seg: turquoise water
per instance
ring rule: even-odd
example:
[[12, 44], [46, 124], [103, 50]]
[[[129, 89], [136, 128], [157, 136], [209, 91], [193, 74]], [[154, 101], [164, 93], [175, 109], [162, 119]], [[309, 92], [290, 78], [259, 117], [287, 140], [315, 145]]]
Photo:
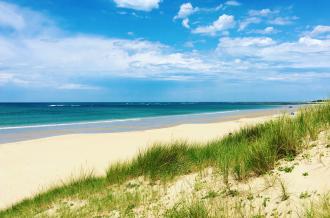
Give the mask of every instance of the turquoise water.
[[290, 104], [293, 103], [206, 103], [190, 103], [186, 102], [164, 103], [162, 102], [146, 103], [141, 102], [133, 103], [69, 103], [0, 103], [0, 129], [7, 129], [15, 127], [19, 127], [21, 128], [35, 126], [40, 126], [63, 125], [79, 123], [93, 123], [109, 121], [113, 121], [151, 117], [191, 114], [237, 111], [256, 109], [268, 109]]

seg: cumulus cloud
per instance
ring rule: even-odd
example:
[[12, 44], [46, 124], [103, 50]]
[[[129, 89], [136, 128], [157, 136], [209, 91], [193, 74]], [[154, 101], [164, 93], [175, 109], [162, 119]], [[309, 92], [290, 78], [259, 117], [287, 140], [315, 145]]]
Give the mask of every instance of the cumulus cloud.
[[176, 19], [182, 19], [182, 24], [185, 28], [189, 29], [190, 27], [189, 23], [190, 21], [188, 17], [198, 11], [199, 11], [199, 8], [195, 7], [195, 9], [189, 1], [188, 3], [181, 4], [178, 14], [173, 18]]
[[[171, 48], [160, 43], [134, 39], [132, 40], [85, 35], [68, 35], [62, 32], [58, 32], [58, 34], [49, 34], [51, 29], [58, 29], [51, 25], [47, 26], [39, 25], [37, 31], [32, 35], [24, 29], [30, 29], [30, 24], [29, 19], [37, 20], [36, 18], [41, 19], [37, 23], [42, 23], [48, 19], [36, 12], [29, 11], [29, 17], [24, 16], [26, 9], [17, 7], [12, 4], [10, 12], [16, 16], [22, 15], [23, 21], [27, 26], [22, 29], [20, 28], [14, 30], [15, 32], [0, 36], [0, 75], [1, 84], [8, 83], [22, 84], [23, 83], [32, 85], [41, 84], [48, 84], [58, 88], [67, 89], [88, 89], [91, 87], [75, 82], [70, 81], [75, 78], [91, 78], [101, 76], [108, 77], [149, 77], [167, 79], [174, 77], [183, 79], [190, 72], [210, 72], [212, 65], [210, 64], [197, 54], [178, 52]], [[6, 27], [7, 23], [1, 22], [0, 27]], [[31, 28], [37, 28], [32, 25]], [[7, 69], [5, 73], [3, 69]]]
[[180, 7], [179, 11], [178, 12], [174, 17], [173, 19], [175, 20], [178, 19], [182, 19], [182, 26], [188, 29], [190, 28], [190, 21], [189, 17], [194, 14], [198, 12], [205, 13], [215, 12], [220, 10], [223, 6], [222, 4], [218, 5], [219, 6], [209, 8], [205, 8], [193, 7], [193, 5], [189, 2], [185, 3], [183, 3]]
[[[237, 73], [244, 80], [254, 80], [258, 77], [258, 80], [283, 81], [309, 81], [317, 79], [329, 79], [330, 62], [328, 61], [330, 58], [330, 39], [317, 40], [309, 37], [300, 37], [297, 41], [287, 42], [278, 42], [268, 37], [245, 37], [233, 38], [225, 37], [220, 39], [216, 51], [219, 57], [226, 57], [227, 63], [233, 69], [232, 73]], [[232, 64], [229, 64], [230, 60], [232, 60]]]
[[[317, 38], [307, 35], [292, 42], [279, 42], [269, 37], [241, 37], [237, 38], [221, 37], [217, 49], [208, 52], [188, 51], [184, 52], [158, 42], [139, 39], [132, 40], [79, 34], [70, 34], [62, 32], [51, 20], [39, 13], [9, 4], [7, 13], [22, 17], [24, 25], [9, 24], [2, 20], [0, 24], [0, 28], [9, 28], [13, 30], [0, 35], [0, 85], [13, 84], [21, 86], [45, 86], [52, 88], [71, 90], [75, 89], [79, 90], [98, 89], [94, 85], [87, 82], [97, 78], [127, 77], [132, 78], [149, 78], [167, 80], [186, 80], [231, 78], [245, 80], [264, 78], [280, 78], [284, 69], [303, 69], [307, 68], [311, 71], [330, 70], [330, 40]], [[225, 31], [233, 27], [235, 23], [234, 17], [229, 15], [223, 15], [209, 26], [200, 26], [192, 31], [196, 33], [214, 35], [221, 31]], [[316, 28], [315, 35], [325, 31], [325, 28]], [[190, 47], [199, 42], [186, 43]], [[33, 34], [29, 30], [33, 28]], [[53, 30], [57, 30], [55, 35]]]
[[325, 68], [329, 68], [330, 64], [329, 60], [330, 56], [330, 39], [321, 40], [308, 37], [302, 37], [293, 42], [284, 42], [280, 43], [275, 41], [268, 37], [254, 37], [232, 38], [225, 37], [220, 39], [217, 49], [217, 51], [223, 55], [226, 55], [234, 57], [243, 57], [241, 56], [252, 58], [255, 62], [262, 61], [266, 61], [272, 64], [280, 63], [284, 66], [293, 68], [298, 67], [305, 68], [303, 67], [319, 68], [317, 67]]
[[127, 8], [136, 10], [147, 11], [151, 11], [151, 10], [159, 8], [159, 3], [160, 5], [161, 0], [114, 0], [115, 4], [116, 2], [117, 7], [123, 8]]
[[174, 18], [175, 19], [183, 19], [188, 17], [199, 10], [197, 7], [195, 9], [190, 2], [187, 3], [185, 3], [181, 5], [178, 13]]
[[57, 79], [64, 77], [68, 78], [78, 76], [88, 77], [93, 76], [122, 76], [135, 78], [152, 76], [155, 77], [162, 73], [167, 73], [170, 78], [170, 72], [208, 71], [210, 66], [196, 55], [172, 52], [170, 48], [161, 44], [140, 40], [128, 40], [87, 36], [73, 36], [46, 40], [37, 38], [21, 40], [6, 40], [11, 49], [7, 50], [7, 54], [1, 56], [0, 61], [6, 63], [6, 67], [11, 69], [16, 72], [15, 77], [28, 79], [25, 74], [27, 70], [31, 71], [30, 75], [41, 80], [51, 77], [57, 77]]
[[219, 32], [222, 31], [227, 30], [234, 27], [235, 23], [235, 21], [234, 16], [225, 14], [219, 16], [219, 18], [210, 25], [208, 26], [200, 26], [193, 30], [193, 33], [199, 34], [214, 35]]

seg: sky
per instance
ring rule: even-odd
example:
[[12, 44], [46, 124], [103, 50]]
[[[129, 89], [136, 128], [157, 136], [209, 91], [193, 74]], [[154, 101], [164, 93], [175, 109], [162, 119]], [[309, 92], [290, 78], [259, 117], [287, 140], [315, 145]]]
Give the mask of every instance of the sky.
[[330, 97], [330, 0], [284, 0], [280, 1], [268, 0], [195, 0], [189, 1], [149, 0], [6, 0], [0, 0], [0, 102], [101, 101], [303, 101]]

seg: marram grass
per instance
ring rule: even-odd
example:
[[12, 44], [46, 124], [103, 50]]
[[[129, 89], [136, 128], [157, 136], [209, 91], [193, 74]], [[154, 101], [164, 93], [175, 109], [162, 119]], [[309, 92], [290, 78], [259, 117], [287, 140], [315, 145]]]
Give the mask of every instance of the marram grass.
[[315, 203], [311, 203], [313, 204], [308, 208], [307, 209], [305, 213], [305, 217], [310, 218], [329, 218], [330, 216], [330, 193], [328, 193], [324, 195]]
[[251, 127], [247, 127], [234, 134], [228, 136], [222, 139], [213, 141], [205, 145], [192, 145], [185, 142], [178, 142], [171, 144], [164, 144], [156, 145], [146, 151], [128, 163], [121, 163], [111, 166], [107, 172], [107, 180], [111, 183], [121, 182], [127, 179], [143, 175], [153, 179], [162, 179], [171, 178], [177, 175], [184, 174], [210, 166], [217, 167], [226, 175], [232, 172], [239, 180], [251, 175], [259, 175], [264, 173], [273, 168], [275, 163], [278, 159], [290, 156], [294, 156], [304, 148], [306, 137], [315, 138], [320, 131], [326, 128], [330, 125], [330, 105], [326, 104], [302, 109], [294, 119], [284, 115], [277, 119]]
[[[220, 171], [224, 176], [225, 183], [228, 181], [228, 176], [232, 175], [237, 179], [241, 180], [254, 175], [260, 175], [265, 173], [274, 168], [276, 161], [282, 158], [295, 156], [304, 149], [307, 144], [306, 140], [311, 139], [315, 139], [320, 131], [330, 127], [330, 103], [312, 106], [301, 109], [295, 117], [284, 115], [279, 118], [254, 126], [244, 128], [237, 132], [220, 139], [212, 141], [206, 144], [189, 144], [186, 142], [176, 142], [169, 144], [157, 144], [143, 152], [129, 162], [119, 163], [110, 166], [105, 177], [100, 178], [96, 178], [91, 175], [73, 181], [68, 184], [54, 188], [33, 198], [25, 200], [7, 209], [0, 212], [0, 217], [23, 217], [35, 215], [48, 208], [60, 199], [76, 196], [88, 199], [99, 192], [106, 192], [110, 195], [110, 187], [136, 177], [143, 176], [153, 181], [158, 180], [166, 180], [171, 179], [177, 176], [200, 170], [205, 168], [211, 166]], [[115, 198], [108, 198], [110, 199], [98, 203], [96, 208], [89, 212], [93, 214], [105, 206], [110, 207], [114, 204]], [[180, 213], [194, 213], [194, 211], [180, 211]], [[125, 204], [125, 200], [117, 201]], [[179, 211], [172, 211], [172, 215]], [[119, 199], [126, 199], [126, 196]]]

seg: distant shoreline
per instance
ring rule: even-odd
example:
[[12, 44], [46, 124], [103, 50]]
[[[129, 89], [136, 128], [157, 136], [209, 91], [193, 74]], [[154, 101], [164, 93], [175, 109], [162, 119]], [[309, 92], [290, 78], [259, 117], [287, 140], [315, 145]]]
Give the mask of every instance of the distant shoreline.
[[[85, 102], [77, 103], [0, 103], [0, 130], [18, 129], [43, 127], [62, 126], [84, 125], [101, 123], [120, 122], [128, 120], [174, 116], [179, 116], [214, 113], [226, 113], [232, 111], [258, 109], [269, 109], [291, 104], [291, 103], [275, 102], [271, 103], [239, 102], [161, 102], [116, 102], [94, 103]], [[296, 102], [291, 105], [297, 105]]]
[[302, 105], [289, 106], [289, 104], [268, 109], [248, 109], [224, 111], [195, 113], [147, 117], [107, 120], [91, 121], [87, 122], [65, 123], [34, 125], [22, 126], [0, 127], [0, 144], [5, 143], [15, 142], [35, 139], [55, 136], [73, 134], [85, 134], [104, 133], [127, 132], [160, 128], [164, 128], [184, 124], [211, 123], [227, 121], [247, 117], [257, 117], [263, 115], [268, 115], [276, 113], [290, 112], [295, 110]]

